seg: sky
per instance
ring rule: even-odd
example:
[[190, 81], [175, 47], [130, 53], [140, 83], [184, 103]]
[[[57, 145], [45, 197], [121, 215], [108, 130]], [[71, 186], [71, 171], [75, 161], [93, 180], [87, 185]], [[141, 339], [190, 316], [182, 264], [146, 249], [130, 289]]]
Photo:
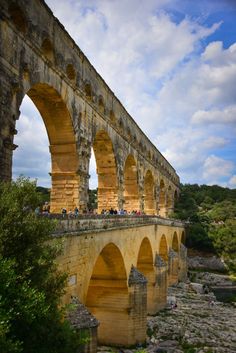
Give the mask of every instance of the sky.
[[[236, 189], [236, 0], [58, 0], [46, 0], [46, 2], [74, 40], [144, 132], [176, 170], [182, 183], [215, 184]], [[19, 146], [14, 153], [13, 166], [13, 176], [22, 174], [38, 179], [38, 185], [50, 186], [49, 174], [51, 166], [47, 135], [42, 119], [30, 99], [26, 95], [21, 107], [21, 115], [17, 125], [18, 133], [13, 141]], [[90, 188], [96, 187], [96, 164], [93, 156], [90, 163]]]

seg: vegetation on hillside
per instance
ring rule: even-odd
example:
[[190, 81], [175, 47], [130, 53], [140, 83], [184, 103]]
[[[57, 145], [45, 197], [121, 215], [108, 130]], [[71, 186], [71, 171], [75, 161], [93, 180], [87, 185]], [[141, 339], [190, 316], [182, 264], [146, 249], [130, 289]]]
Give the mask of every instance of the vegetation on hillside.
[[206, 252], [213, 252], [224, 258], [231, 271], [236, 272], [236, 189], [225, 188], [215, 185], [211, 186], [194, 184], [194, 185], [187, 184], [185, 185], [181, 185], [181, 194], [179, 199], [175, 206], [173, 217], [180, 219], [185, 220], [190, 222], [187, 238], [187, 246]]
[[78, 337], [76, 333], [64, 318], [63, 308], [59, 309], [60, 299], [65, 287], [66, 275], [58, 271], [55, 260], [59, 252], [59, 247], [57, 243], [48, 242], [50, 233], [55, 225], [45, 217], [37, 217], [34, 212], [35, 209], [41, 201], [37, 192], [35, 184], [24, 178], [20, 178], [16, 182], [8, 183], [0, 183], [0, 304], [0, 351], [6, 353], [17, 353], [21, 352], [34, 353], [74, 353], [78, 348]]

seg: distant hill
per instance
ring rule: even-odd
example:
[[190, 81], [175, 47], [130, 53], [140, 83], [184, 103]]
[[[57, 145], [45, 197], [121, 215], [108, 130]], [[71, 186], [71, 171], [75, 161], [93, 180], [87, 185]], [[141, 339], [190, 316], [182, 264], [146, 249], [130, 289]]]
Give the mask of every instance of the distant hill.
[[181, 192], [180, 197], [175, 206], [173, 217], [176, 218], [189, 221], [190, 223], [187, 236], [186, 245], [191, 248], [207, 252], [213, 252], [223, 257], [231, 270], [236, 273], [236, 193], [236, 189], [223, 188], [217, 185], [210, 186], [193, 184], [181, 185]]

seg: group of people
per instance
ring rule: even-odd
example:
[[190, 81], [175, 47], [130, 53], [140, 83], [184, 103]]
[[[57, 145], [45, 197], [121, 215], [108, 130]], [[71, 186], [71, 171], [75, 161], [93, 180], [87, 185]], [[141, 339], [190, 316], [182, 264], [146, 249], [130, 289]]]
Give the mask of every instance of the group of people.
[[[134, 215], [139, 216], [145, 214], [139, 210], [128, 211], [123, 209], [116, 210], [111, 207], [110, 209], [102, 209], [101, 214], [102, 215]], [[64, 206], [61, 210], [62, 217], [64, 218], [68, 217], [69, 218], [76, 218], [78, 217], [80, 213], [79, 208], [76, 206], [73, 211], [70, 208], [69, 212]], [[38, 214], [48, 215], [50, 212], [50, 206], [49, 202], [45, 202], [42, 207], [38, 206], [35, 210], [35, 214], [40, 215]], [[94, 210], [85, 210], [80, 212], [83, 213], [81, 214], [97, 215], [97, 212]]]
[[101, 212], [102, 215], [136, 215], [138, 216], [142, 214], [140, 210], [135, 210], [127, 212], [129, 211], [122, 209], [117, 210], [112, 208], [108, 209], [110, 210], [103, 209]]

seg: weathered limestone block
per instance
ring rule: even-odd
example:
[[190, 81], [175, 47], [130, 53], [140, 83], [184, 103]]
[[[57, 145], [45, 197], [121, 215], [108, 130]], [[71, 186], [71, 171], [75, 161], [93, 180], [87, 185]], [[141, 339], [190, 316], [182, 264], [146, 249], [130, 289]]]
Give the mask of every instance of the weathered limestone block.
[[178, 283], [178, 275], [179, 261], [178, 252], [177, 254], [174, 250], [170, 248], [168, 256], [168, 286], [170, 286]]
[[179, 265], [179, 269], [178, 273], [179, 273], [178, 277], [179, 281], [184, 282], [187, 280], [187, 271], [188, 267], [187, 262], [187, 249], [181, 242], [180, 247]]
[[155, 260], [156, 276], [156, 285], [155, 283], [156, 291], [156, 300], [155, 311], [157, 312], [161, 310], [166, 307], [167, 295], [167, 266], [165, 262], [160, 255], [156, 254]]
[[129, 277], [128, 281], [129, 299], [129, 318], [127, 330], [128, 338], [128, 345], [132, 345], [141, 344], [145, 343], [146, 339], [147, 301], [147, 281], [145, 277], [133, 266], [132, 266]]

